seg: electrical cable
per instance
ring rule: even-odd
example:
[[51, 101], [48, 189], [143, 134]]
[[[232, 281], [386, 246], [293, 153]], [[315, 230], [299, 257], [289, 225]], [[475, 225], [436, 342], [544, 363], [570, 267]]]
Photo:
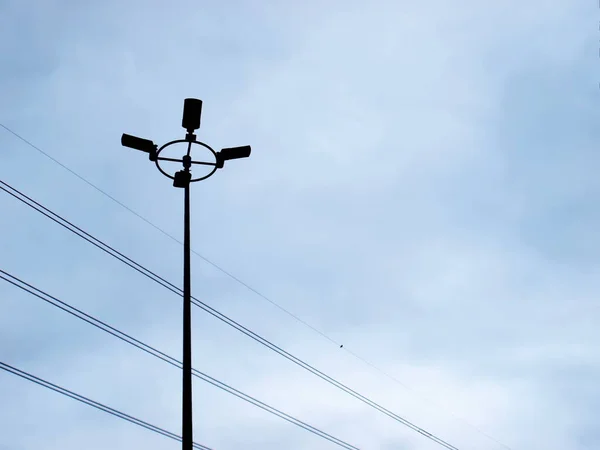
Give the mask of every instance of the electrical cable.
[[[48, 303], [121, 340], [177, 368], [182, 369], [181, 361], [151, 346], [84, 312], [36, 287], [1, 269], [0, 270], [0, 278], [16, 287]], [[226, 384], [196, 369], [191, 369], [194, 376], [220, 389], [283, 419], [297, 426], [344, 448], [350, 450], [359, 450], [358, 448], [317, 428], [306, 423]]]
[[[174, 440], [181, 442], [182, 438], [178, 435], [127, 414], [81, 395], [40, 378], [23, 371], [5, 363], [0, 361], [0, 369], [18, 376], [19, 377], [66, 396], [92, 407], [127, 421]], [[193, 442], [193, 447], [200, 450], [213, 450], [210, 448]]]
[[[412, 388], [399, 380], [363, 357], [357, 354], [341, 344], [314, 326], [308, 323], [299, 317], [228, 271], [193, 249], [191, 249], [191, 252], [219, 271], [258, 296], [319, 335], [347, 353], [380, 373], [392, 381], [432, 404], [436, 403], [418, 393]], [[40, 148], [22, 136], [5, 125], [0, 122], [0, 126], [8, 132], [76, 177], [97, 191], [146, 223], [165, 236], [177, 243], [183, 246], [183, 242], [178, 239], [140, 214], [82, 176], [44, 151]], [[483, 436], [508, 450], [512, 450], [512, 448], [501, 442], [478, 427], [472, 424], [465, 419], [456, 415], [450, 411], [446, 411], [455, 419], [462, 422]]]
[[[8, 132], [64, 169], [106, 197], [140, 219], [173, 241], [183, 246], [183, 242], [172, 235], [114, 197], [47, 153], [40, 148], [5, 125], [0, 122], [0, 126]], [[286, 314], [304, 325], [339, 347], [341, 344], [315, 327], [306, 322], [299, 317], [288, 310], [263, 294], [228, 271], [218, 265], [203, 255], [191, 248], [191, 252], [222, 273], [236, 282], [279, 309]]]
[[[442, 439], [387, 409], [322, 372], [259, 335], [203, 302], [192, 296], [192, 303], [206, 312], [292, 362], [310, 372], [334, 386], [416, 432], [450, 450], [457, 450], [459, 449]], [[173, 284], [86, 232], [3, 181], [0, 179], [1, 189], [28, 206], [44, 215], [68, 230], [82, 238], [152, 280], [179, 296], [183, 294], [182, 290]], [[7, 188], [17, 193], [10, 192]]]

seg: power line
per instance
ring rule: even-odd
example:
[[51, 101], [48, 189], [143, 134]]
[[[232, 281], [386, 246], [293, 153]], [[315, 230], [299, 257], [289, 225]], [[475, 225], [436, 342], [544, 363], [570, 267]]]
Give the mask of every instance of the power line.
[[[184, 243], [169, 233], [114, 197], [50, 155], [34, 144], [0, 122], [0, 126], [8, 132], [58, 165], [100, 193], [105, 196], [155, 229], [165, 236], [182, 246]], [[293, 313], [266, 296], [228, 271], [198, 252], [192, 249], [191, 252], [222, 273], [246, 288], [279, 309], [283, 312], [312, 330], [339, 347], [340, 343], [336, 341], [326, 334], [308, 323]]]
[[[296, 364], [336, 387], [391, 418], [408, 427], [431, 440], [449, 449], [454, 450], [458, 449], [440, 438], [413, 424], [409, 421], [381, 406], [322, 372], [286, 351], [203, 302], [192, 296], [192, 303], [211, 315]], [[1, 180], [0, 183], [18, 194], [18, 196], [1, 185], [0, 188], [14, 197], [93, 245], [179, 296], [183, 295], [182, 290], [173, 284], [83, 230]], [[26, 199], [21, 199], [19, 195]]]
[[[15, 375], [19, 377], [66, 396], [92, 407], [139, 426], [174, 440], [181, 442], [182, 438], [178, 435], [127, 414], [81, 395], [40, 378], [0, 361], [0, 369]], [[194, 443], [193, 447], [200, 450], [213, 450], [210, 448], [200, 444]]]
[[[412, 388], [399, 380], [371, 362], [347, 348], [328, 335], [299, 317], [228, 271], [193, 249], [193, 253], [207, 263], [225, 275], [246, 288], [258, 296], [308, 328], [358, 360], [374, 369], [392, 381], [432, 404], [436, 403], [418, 393]], [[0, 122], [0, 126], [8, 132], [76, 177], [132, 214], [164, 235], [178, 244], [183, 245], [181, 241], [108, 193], [85, 178], [22, 136], [5, 125]], [[454, 418], [462, 422], [483, 436], [508, 450], [512, 450], [511, 448], [485, 432], [478, 427], [470, 423], [465, 419], [445, 409]]]
[[[0, 268], [0, 278], [34, 296], [48, 303], [125, 342], [179, 369], [183, 368], [181, 361], [155, 348], [80, 310], [5, 271]], [[198, 378], [212, 385], [285, 420], [299, 427], [348, 450], [359, 450], [358, 448], [317, 428], [306, 423], [224, 383], [196, 369], [192, 369], [193, 375]]]
[[[278, 354], [373, 408], [422, 435], [444, 447], [451, 450], [458, 450], [458, 448], [420, 427], [394, 413], [329, 376], [247, 328], [203, 302], [192, 296], [192, 303], [206, 312]], [[182, 290], [175, 285], [83, 230], [6, 183], [0, 179], [1, 189], [60, 225], [100, 249], [177, 295], [182, 297]]]

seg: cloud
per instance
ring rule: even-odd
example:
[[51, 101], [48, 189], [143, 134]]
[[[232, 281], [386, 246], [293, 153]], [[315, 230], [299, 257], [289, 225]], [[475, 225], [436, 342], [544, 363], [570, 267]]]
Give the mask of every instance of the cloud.
[[[577, 449], [594, 448], [598, 393], [591, 380], [598, 377], [596, 252], [597, 112], [591, 107], [597, 94], [595, 25], [585, 24], [596, 8], [566, 1], [490, 4], [465, 0], [456, 5], [411, 2], [263, 4], [238, 1], [227, 7], [173, 1], [168, 9], [151, 2], [84, 4], [59, 1], [42, 4], [9, 2], [0, 7], [2, 55], [1, 121], [177, 238], [181, 236], [181, 195], [140, 154], [119, 148], [119, 133], [128, 132], [163, 142], [177, 137], [182, 98], [199, 97], [205, 101], [201, 137], [216, 148], [251, 143], [254, 155], [246, 161], [232, 162], [216, 177], [193, 188], [193, 247], [345, 346], [341, 350], [195, 257], [193, 287], [195, 295], [335, 378], [460, 448], [503, 448], [454, 416], [460, 417], [513, 448]], [[179, 373], [103, 335], [5, 284], [1, 286], [0, 359], [173, 431], [179, 430]], [[7, 197], [1, 195], [2, 268], [177, 357], [180, 350], [180, 306], [176, 297]], [[362, 448], [440, 448], [388, 418], [382, 416], [194, 309], [195, 363], [199, 369]], [[180, 278], [181, 247], [8, 134], [0, 133], [1, 178], [177, 284]], [[0, 385], [0, 395], [11, 408], [3, 414], [0, 431], [10, 448], [48, 447], [129, 448], [133, 444], [162, 449], [161, 438], [6, 375]], [[215, 448], [329, 448], [333, 446], [197, 381], [195, 388], [197, 441]], [[358, 353], [409, 387], [404, 388], [344, 351]]]

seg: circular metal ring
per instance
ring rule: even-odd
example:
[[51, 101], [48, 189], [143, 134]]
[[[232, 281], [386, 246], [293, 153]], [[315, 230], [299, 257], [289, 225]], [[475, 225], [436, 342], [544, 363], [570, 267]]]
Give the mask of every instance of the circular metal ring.
[[[202, 142], [198, 141], [189, 141], [185, 139], [180, 139], [171, 141], [165, 144], [157, 150], [157, 159], [161, 152], [168, 147], [175, 144], [180, 143], [196, 144], [201, 146], [207, 149], [212, 153], [215, 158], [215, 164], [208, 163], [204, 163], [204, 165], [214, 165], [213, 170], [208, 174], [202, 177], [195, 178], [190, 180], [190, 182], [194, 182], [203, 180], [208, 178], [216, 172], [217, 168], [217, 155], [215, 151], [208, 145]], [[174, 180], [174, 176], [171, 175], [166, 172], [160, 167], [158, 158], [155, 163], [159, 171], [164, 175], [169, 178]]]

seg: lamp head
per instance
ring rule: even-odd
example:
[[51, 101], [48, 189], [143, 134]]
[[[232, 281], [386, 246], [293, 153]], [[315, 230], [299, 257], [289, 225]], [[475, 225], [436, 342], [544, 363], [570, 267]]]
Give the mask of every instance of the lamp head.
[[250, 156], [251, 152], [251, 146], [243, 146], [239, 147], [225, 148], [218, 153], [223, 161], [229, 160], [236, 159], [246, 158]]
[[123, 134], [121, 140], [122, 146], [134, 149], [140, 151], [148, 153], [151, 161], [155, 161], [157, 156], [157, 146], [153, 142], [153, 141], [126, 134]]
[[184, 100], [184, 106], [182, 122], [182, 127], [185, 128], [191, 135], [196, 129], [200, 128], [201, 117], [202, 107], [202, 101], [198, 99], [188, 98]]

